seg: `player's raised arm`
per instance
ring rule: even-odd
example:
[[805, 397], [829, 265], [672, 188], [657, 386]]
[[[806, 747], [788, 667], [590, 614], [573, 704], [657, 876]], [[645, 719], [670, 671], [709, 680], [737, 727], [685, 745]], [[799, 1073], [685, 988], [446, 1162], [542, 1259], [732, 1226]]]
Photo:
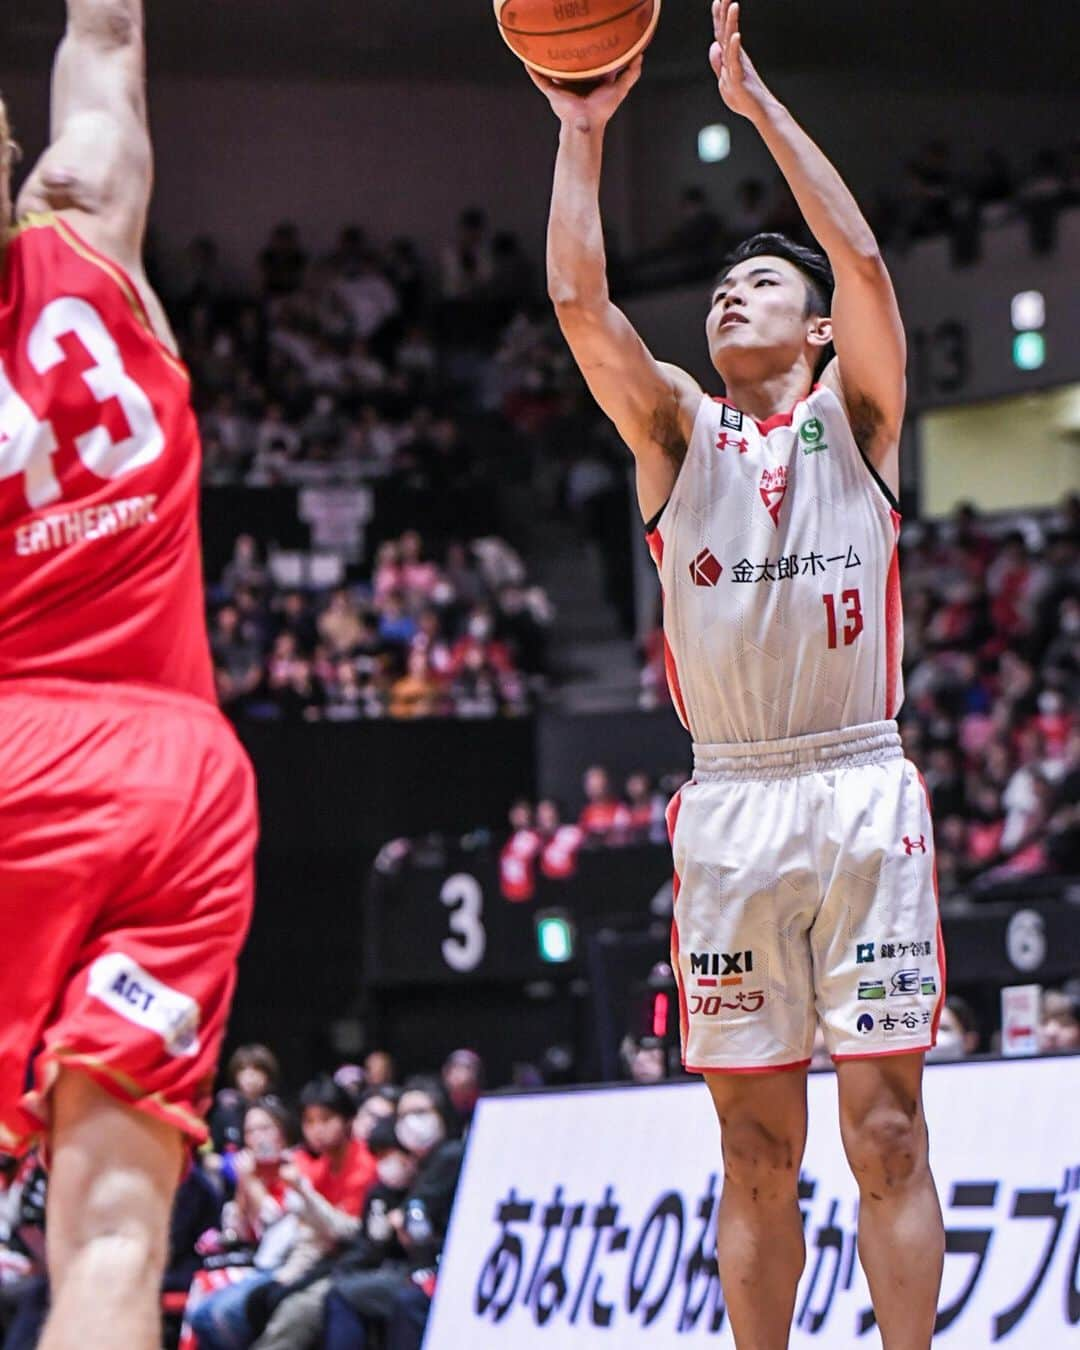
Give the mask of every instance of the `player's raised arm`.
[[35, 211], [62, 211], [76, 214], [80, 228], [92, 243], [125, 262], [136, 263], [139, 257], [152, 185], [152, 157], [146, 110], [142, 0], [68, 0], [66, 32], [57, 54], [53, 74], [50, 146], [39, 160], [20, 197], [19, 214]]
[[906, 395], [906, 341], [893, 286], [872, 230], [836, 169], [767, 87], [743, 49], [738, 0], [714, 0], [713, 13], [715, 38], [709, 57], [726, 105], [753, 123], [787, 181], [806, 222], [828, 257], [837, 281], [831, 318], [837, 359], [822, 378], [843, 397], [858, 444], [895, 492], [898, 487], [898, 446]]
[[608, 122], [641, 75], [640, 57], [621, 73], [606, 79], [585, 97], [530, 70], [529, 75], [546, 96], [561, 123], [548, 236], [548, 287], [563, 334], [596, 400], [614, 423], [636, 459], [639, 504], [644, 518], [649, 519], [664, 506], [678, 475], [701, 398], [700, 386], [685, 372], [655, 360], [623, 312], [609, 298], [599, 199], [604, 134]]

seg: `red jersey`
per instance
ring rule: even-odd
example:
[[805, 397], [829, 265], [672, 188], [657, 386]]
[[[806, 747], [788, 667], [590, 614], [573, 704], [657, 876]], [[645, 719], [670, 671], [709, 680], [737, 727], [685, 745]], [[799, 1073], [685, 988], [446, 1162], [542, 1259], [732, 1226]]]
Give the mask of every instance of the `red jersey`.
[[186, 370], [156, 336], [137, 289], [121, 268], [89, 247], [64, 220], [51, 216], [30, 217], [8, 245], [0, 285], [0, 678], [52, 677], [161, 686], [213, 701], [215, 694], [204, 614], [198, 514], [201, 451]]

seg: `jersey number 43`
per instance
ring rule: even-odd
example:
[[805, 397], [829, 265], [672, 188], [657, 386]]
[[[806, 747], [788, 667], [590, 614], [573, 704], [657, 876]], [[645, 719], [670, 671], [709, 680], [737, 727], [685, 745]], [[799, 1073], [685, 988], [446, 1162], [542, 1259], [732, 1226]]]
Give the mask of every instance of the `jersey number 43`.
[[63, 493], [52, 461], [63, 441], [69, 437], [85, 468], [100, 479], [114, 479], [151, 463], [161, 455], [166, 441], [147, 393], [127, 373], [119, 349], [98, 311], [85, 300], [66, 296], [47, 304], [32, 328], [27, 345], [30, 365], [42, 377], [62, 364], [70, 362], [86, 393], [84, 410], [77, 400], [65, 399], [64, 426], [38, 419], [25, 399], [16, 391], [0, 358], [0, 480], [22, 475], [27, 504], [35, 510], [55, 502]]

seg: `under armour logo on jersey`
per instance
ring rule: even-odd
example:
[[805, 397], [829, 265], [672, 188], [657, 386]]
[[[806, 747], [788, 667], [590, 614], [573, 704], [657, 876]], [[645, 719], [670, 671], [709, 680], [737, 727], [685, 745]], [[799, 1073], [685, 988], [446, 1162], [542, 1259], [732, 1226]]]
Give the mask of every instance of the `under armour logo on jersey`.
[[717, 584], [723, 572], [723, 567], [708, 548], [704, 548], [690, 564], [689, 568], [692, 581], [695, 585], [713, 587]]
[[774, 469], [764, 469], [759, 488], [762, 500], [775, 525], [779, 525], [779, 515], [787, 488], [787, 465], [781, 465]]
[[749, 443], [745, 437], [730, 436], [726, 430], [720, 434], [715, 447], [719, 450], [724, 451], [730, 447], [736, 447], [740, 454], [747, 454], [749, 447]]
[[924, 835], [920, 835], [916, 841], [904, 835], [903, 842], [907, 856], [912, 856], [916, 849], [925, 854], [927, 851], [926, 843]]

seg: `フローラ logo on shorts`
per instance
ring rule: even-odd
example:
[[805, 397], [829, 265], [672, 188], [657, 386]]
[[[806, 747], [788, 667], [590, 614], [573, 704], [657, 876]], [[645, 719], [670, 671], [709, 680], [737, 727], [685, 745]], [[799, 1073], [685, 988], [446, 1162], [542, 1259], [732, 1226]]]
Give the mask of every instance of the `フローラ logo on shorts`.
[[804, 422], [799, 429], [799, 438], [804, 455], [826, 451], [828, 446], [825, 440], [825, 428], [821, 419], [814, 417]]

